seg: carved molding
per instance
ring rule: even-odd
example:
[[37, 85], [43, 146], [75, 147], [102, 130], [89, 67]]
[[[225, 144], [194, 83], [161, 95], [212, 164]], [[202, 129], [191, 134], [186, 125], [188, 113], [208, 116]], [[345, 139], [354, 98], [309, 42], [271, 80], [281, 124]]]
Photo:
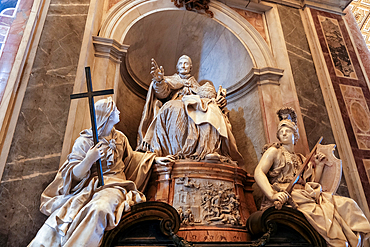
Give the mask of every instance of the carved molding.
[[110, 231], [105, 232], [102, 242], [101, 247], [110, 247], [115, 242], [117, 237], [119, 237], [119, 234], [132, 226], [137, 223], [145, 221], [157, 220], [161, 222], [160, 225], [160, 229], [163, 234], [167, 236], [171, 236], [177, 233], [180, 227], [180, 218], [177, 212], [173, 207], [166, 203], [160, 202], [144, 202], [132, 206], [131, 211], [124, 213], [117, 227]]
[[264, 3], [259, 0], [250, 0], [247, 2], [244, 0], [225, 0], [222, 2], [228, 6], [241, 9], [259, 13], [262, 13], [271, 9], [272, 7], [268, 5], [262, 4]]
[[342, 0], [338, 1], [332, 0], [303, 0], [303, 7], [311, 7], [324, 10], [325, 11], [338, 13], [336, 14], [344, 14], [343, 11], [351, 2], [351, 0]]
[[19, 115], [33, 65], [44, 24], [49, 7], [50, 1], [35, 0], [31, 2], [31, 9], [32, 9], [22, 35], [22, 40], [18, 48], [17, 54], [10, 73], [8, 79], [2, 99], [0, 103], [0, 179], [1, 179], [8, 156]]
[[129, 65], [127, 56], [128, 54], [129, 53], [125, 53], [120, 66], [120, 74], [123, 81], [128, 88], [136, 95], [141, 98], [145, 100], [148, 90], [148, 86], [136, 77], [132, 71], [132, 70]]
[[117, 63], [121, 63], [123, 57], [127, 52], [129, 45], [120, 44], [119, 42], [113, 39], [106, 38], [95, 36], [92, 37], [93, 40], [93, 44], [95, 49], [95, 56], [98, 57], [108, 58], [114, 62]]
[[332, 12], [338, 14], [343, 14], [343, 10], [350, 4], [351, 0], [298, 0], [266, 0], [266, 2], [272, 2], [277, 4], [286, 5], [291, 7], [303, 9], [303, 8], [307, 7], [319, 9], [328, 12]]
[[[275, 59], [269, 47], [263, 38], [258, 32], [250, 23], [234, 10], [222, 3], [217, 1], [211, 1], [209, 5], [210, 9], [214, 14], [214, 20], [231, 30], [246, 48], [249, 51], [255, 67], [275, 67], [276, 63]], [[177, 8], [171, 1], [163, 0], [154, 0], [152, 1], [138, 0], [132, 1], [122, 1], [113, 6], [103, 23], [100, 32], [100, 36], [103, 37], [119, 40], [121, 43], [125, 38], [127, 33], [133, 25], [146, 16], [156, 12], [172, 10], [183, 11], [183, 8]]]
[[231, 87], [227, 88], [227, 98], [229, 102], [234, 101], [247, 94], [258, 85], [259, 86], [270, 84], [280, 86], [279, 80], [283, 75], [284, 70], [282, 69], [271, 67], [266, 67], [264, 68], [253, 68], [242, 80], [235, 84]]
[[321, 247], [325, 247], [327, 246], [326, 242], [316, 230], [312, 226], [301, 212], [293, 209], [289, 207], [284, 206], [282, 209], [278, 210], [273, 207], [268, 208], [264, 211], [258, 211], [252, 214], [249, 218], [247, 222], [247, 227], [252, 235], [259, 235], [262, 233], [270, 233], [270, 235], [279, 234], [278, 224], [284, 225], [293, 229], [296, 231], [313, 246]]
[[[232, 102], [247, 94], [258, 85], [259, 86], [266, 85], [270, 84], [278, 86], [280, 85], [279, 81], [283, 74], [284, 70], [282, 69], [271, 67], [267, 67], [263, 68], [254, 68], [241, 80], [230, 87], [226, 88], [227, 92], [227, 97], [226, 97], [229, 102]], [[141, 98], [145, 99], [148, 90], [148, 86], [143, 82], [135, 76], [134, 77], [128, 64], [127, 53], [122, 62], [120, 70], [121, 75], [124, 82], [135, 94]]]

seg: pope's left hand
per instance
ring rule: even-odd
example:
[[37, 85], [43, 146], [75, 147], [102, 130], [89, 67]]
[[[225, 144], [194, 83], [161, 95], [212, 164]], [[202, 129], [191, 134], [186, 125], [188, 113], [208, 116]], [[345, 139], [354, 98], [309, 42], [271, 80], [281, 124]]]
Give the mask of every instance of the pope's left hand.
[[219, 95], [216, 100], [219, 107], [219, 108], [223, 109], [227, 104], [227, 101], [225, 97], [220, 95]]
[[169, 155], [165, 157], [156, 157], [155, 160], [156, 163], [164, 166], [172, 165], [175, 161], [174, 157], [171, 155]]

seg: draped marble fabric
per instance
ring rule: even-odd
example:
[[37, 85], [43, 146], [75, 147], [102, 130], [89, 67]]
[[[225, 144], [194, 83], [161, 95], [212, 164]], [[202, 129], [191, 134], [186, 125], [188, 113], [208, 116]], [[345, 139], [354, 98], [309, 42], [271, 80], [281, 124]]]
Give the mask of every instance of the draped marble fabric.
[[240, 167], [245, 163], [237, 149], [235, 140], [231, 130], [231, 125], [227, 117], [218, 106], [215, 98], [200, 98], [197, 92], [200, 86], [194, 77], [182, 78], [177, 74], [171, 76], [165, 76], [162, 82], [158, 83], [153, 80], [149, 89], [139, 129], [138, 149], [142, 149], [147, 143], [157, 156], [176, 155], [180, 158], [191, 158], [197, 160], [204, 159], [207, 154], [217, 153], [222, 156], [227, 161], [237, 161]]
[[[292, 198], [299, 206], [298, 210], [301, 211], [309, 222], [316, 230], [327, 242], [329, 246], [346, 246], [347, 242], [351, 247], [360, 246], [361, 238], [370, 238], [370, 226], [367, 219], [355, 201], [349, 198], [334, 195], [327, 192], [323, 192], [319, 183], [311, 182], [307, 182], [304, 189], [293, 190], [292, 194]], [[359, 236], [361, 232], [364, 236]]]
[[[298, 210], [301, 211], [309, 222], [326, 241], [329, 246], [341, 247], [346, 246], [360, 246], [361, 239], [360, 232], [367, 239], [370, 235], [370, 225], [366, 217], [355, 201], [349, 198], [334, 195], [328, 192], [323, 192], [319, 183], [309, 182], [309, 180], [314, 180], [315, 172], [310, 165], [303, 176], [307, 181], [304, 186], [300, 184], [296, 184], [291, 194], [293, 200], [299, 205]], [[300, 154], [290, 153], [282, 147], [278, 147], [279, 152], [278, 159], [280, 161], [273, 165], [267, 175], [270, 183], [278, 185], [281, 189], [285, 189], [293, 178], [293, 173], [298, 170], [304, 161], [304, 157]], [[273, 206], [273, 202], [265, 198], [260, 208], [263, 209]]]
[[[153, 153], [142, 153], [133, 151], [125, 135], [121, 132], [113, 128], [109, 136], [104, 138], [98, 137], [103, 147], [105, 155], [102, 159], [103, 176], [105, 185], [98, 188], [98, 180], [97, 173], [92, 169], [79, 181], [74, 181], [72, 172], [74, 167], [83, 161], [89, 148], [93, 146], [93, 141], [91, 129], [82, 131], [74, 144], [72, 151], [67, 160], [60, 168], [53, 182], [46, 188], [41, 197], [40, 211], [49, 217], [29, 246], [98, 246], [105, 230], [113, 229], [118, 224], [123, 212], [129, 211], [132, 205], [145, 201], [145, 197], [141, 192], [145, 187], [149, 179], [150, 169], [155, 157]], [[115, 106], [112, 102], [110, 106], [96, 107], [98, 131], [101, 134], [110, 115]]]

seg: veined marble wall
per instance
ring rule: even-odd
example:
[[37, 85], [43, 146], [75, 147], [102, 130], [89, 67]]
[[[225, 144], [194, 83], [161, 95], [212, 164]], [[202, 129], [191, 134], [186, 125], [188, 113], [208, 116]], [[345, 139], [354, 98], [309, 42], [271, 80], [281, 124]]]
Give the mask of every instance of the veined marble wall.
[[240, 14], [242, 16], [255, 28], [268, 44], [269, 44], [268, 34], [267, 34], [265, 29], [264, 18], [263, 14], [259, 13], [252, 12], [247, 10], [235, 8], [231, 8]]
[[58, 167], [70, 102], [69, 95], [72, 93], [85, 23], [89, 4], [89, 0], [71, 0], [67, 2], [62, 0], [52, 0], [49, 9], [30, 78], [25, 95], [8, 158], [0, 185], [0, 246], [14, 247], [27, 246], [46, 219], [44, 215], [39, 212], [40, 198], [41, 193], [54, 177]]
[[[299, 11], [301, 10], [295, 8], [279, 5], [278, 8], [289, 58], [302, 114], [308, 142], [310, 150], [313, 148], [320, 136], [324, 137], [322, 144], [328, 144], [335, 143], [331, 126], [326, 107], [316, 72], [314, 64]], [[342, 180], [337, 193], [344, 196], [349, 196], [344, 176], [342, 176]], [[338, 156], [338, 152], [336, 152], [337, 158]]]
[[339, 15], [311, 9], [311, 12], [315, 28], [324, 57], [330, 76], [331, 83], [334, 89], [335, 96], [337, 100], [345, 128], [361, 182], [368, 204], [370, 201], [370, 185], [367, 172], [367, 161], [370, 157], [370, 117], [369, 113], [370, 93], [366, 80], [354, 47], [351, 40], [349, 32], [341, 15]]
[[[0, 185], [0, 246], [26, 246], [33, 237], [46, 218], [39, 212], [40, 194], [53, 178], [58, 167], [70, 101], [69, 98], [75, 79], [77, 63], [89, 4], [89, 0], [69, 0], [67, 4], [64, 0], [52, 0], [29, 83], [21, 110], [7, 163]], [[334, 142], [330, 130], [330, 125], [325, 113], [325, 109], [314, 67], [303, 29], [300, 23], [299, 10], [280, 6], [279, 11], [299, 100], [310, 145], [317, 141], [317, 134], [325, 132], [325, 142], [330, 143]], [[230, 102], [230, 117], [234, 126], [233, 131], [239, 145], [245, 148], [243, 153], [244, 157], [256, 163], [260, 154], [257, 153], [265, 140], [249, 138], [245, 133], [246, 125], [251, 125], [247, 131], [253, 132], [253, 121], [261, 125], [260, 116], [262, 116], [261, 109], [252, 105], [258, 101], [258, 92], [255, 87], [250, 93], [250, 97], [246, 98], [243, 106]], [[250, 22], [269, 44], [269, 40], [262, 24], [263, 16], [259, 14], [244, 12], [240, 14]], [[263, 126], [259, 126], [258, 131], [254, 136], [263, 136]], [[135, 95], [126, 100], [128, 106], [130, 102], [139, 100]], [[112, 0], [107, 2], [109, 8], [119, 1]], [[128, 94], [128, 89], [122, 86], [121, 90]], [[123, 126], [118, 128], [124, 129], [129, 127]], [[130, 136], [136, 136], [133, 131]], [[132, 125], [137, 123], [127, 123]]]

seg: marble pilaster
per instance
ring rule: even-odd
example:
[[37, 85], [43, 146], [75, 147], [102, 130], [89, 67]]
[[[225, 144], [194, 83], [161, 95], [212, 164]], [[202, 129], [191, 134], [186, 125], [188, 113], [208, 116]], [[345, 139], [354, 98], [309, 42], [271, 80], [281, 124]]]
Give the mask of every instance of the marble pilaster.
[[[316, 72], [315, 66], [313, 60], [301, 19], [301, 17], [298, 9], [288, 7], [279, 5], [278, 9], [280, 14], [280, 17], [289, 58], [292, 70], [296, 90], [299, 102], [300, 109], [303, 119], [304, 127], [306, 132], [308, 144], [310, 149], [311, 150], [321, 136], [325, 137], [323, 143], [336, 143], [332, 132], [331, 125], [322, 93]], [[338, 190], [343, 196], [348, 196], [348, 191], [346, 182], [343, 175], [340, 186]]]
[[[366, 99], [369, 92], [366, 83], [365, 75], [359, 62], [357, 54], [352, 42], [348, 27], [342, 18], [344, 16], [312, 9], [307, 9], [302, 12], [302, 18], [306, 30], [308, 34], [308, 39], [324, 99], [326, 104], [330, 105], [327, 109], [334, 135], [343, 164], [343, 174], [345, 175], [349, 194], [359, 205], [368, 217], [370, 216], [368, 205], [369, 198], [367, 194], [369, 184], [366, 173], [363, 160], [367, 159], [367, 151], [357, 147], [356, 139], [351, 124], [351, 117], [346, 108], [347, 98], [345, 101], [341, 87], [344, 86], [352, 86], [362, 91]], [[338, 41], [335, 42], [341, 51], [338, 53], [332, 52], [333, 41], [329, 38], [334, 29], [338, 34]], [[333, 60], [333, 56], [336, 61], [346, 59], [350, 62], [344, 64], [353, 70], [350, 75]]]
[[59, 165], [60, 156], [70, 101], [69, 96], [72, 92], [83, 32], [87, 15], [88, 1], [71, 1], [67, 4], [63, 1], [53, 0], [50, 5], [36, 55], [16, 126], [14, 135], [4, 172], [0, 185], [0, 219], [2, 223], [0, 227], [0, 246], [27, 246], [45, 220], [45, 216], [39, 212], [40, 196], [43, 190], [52, 180]]

